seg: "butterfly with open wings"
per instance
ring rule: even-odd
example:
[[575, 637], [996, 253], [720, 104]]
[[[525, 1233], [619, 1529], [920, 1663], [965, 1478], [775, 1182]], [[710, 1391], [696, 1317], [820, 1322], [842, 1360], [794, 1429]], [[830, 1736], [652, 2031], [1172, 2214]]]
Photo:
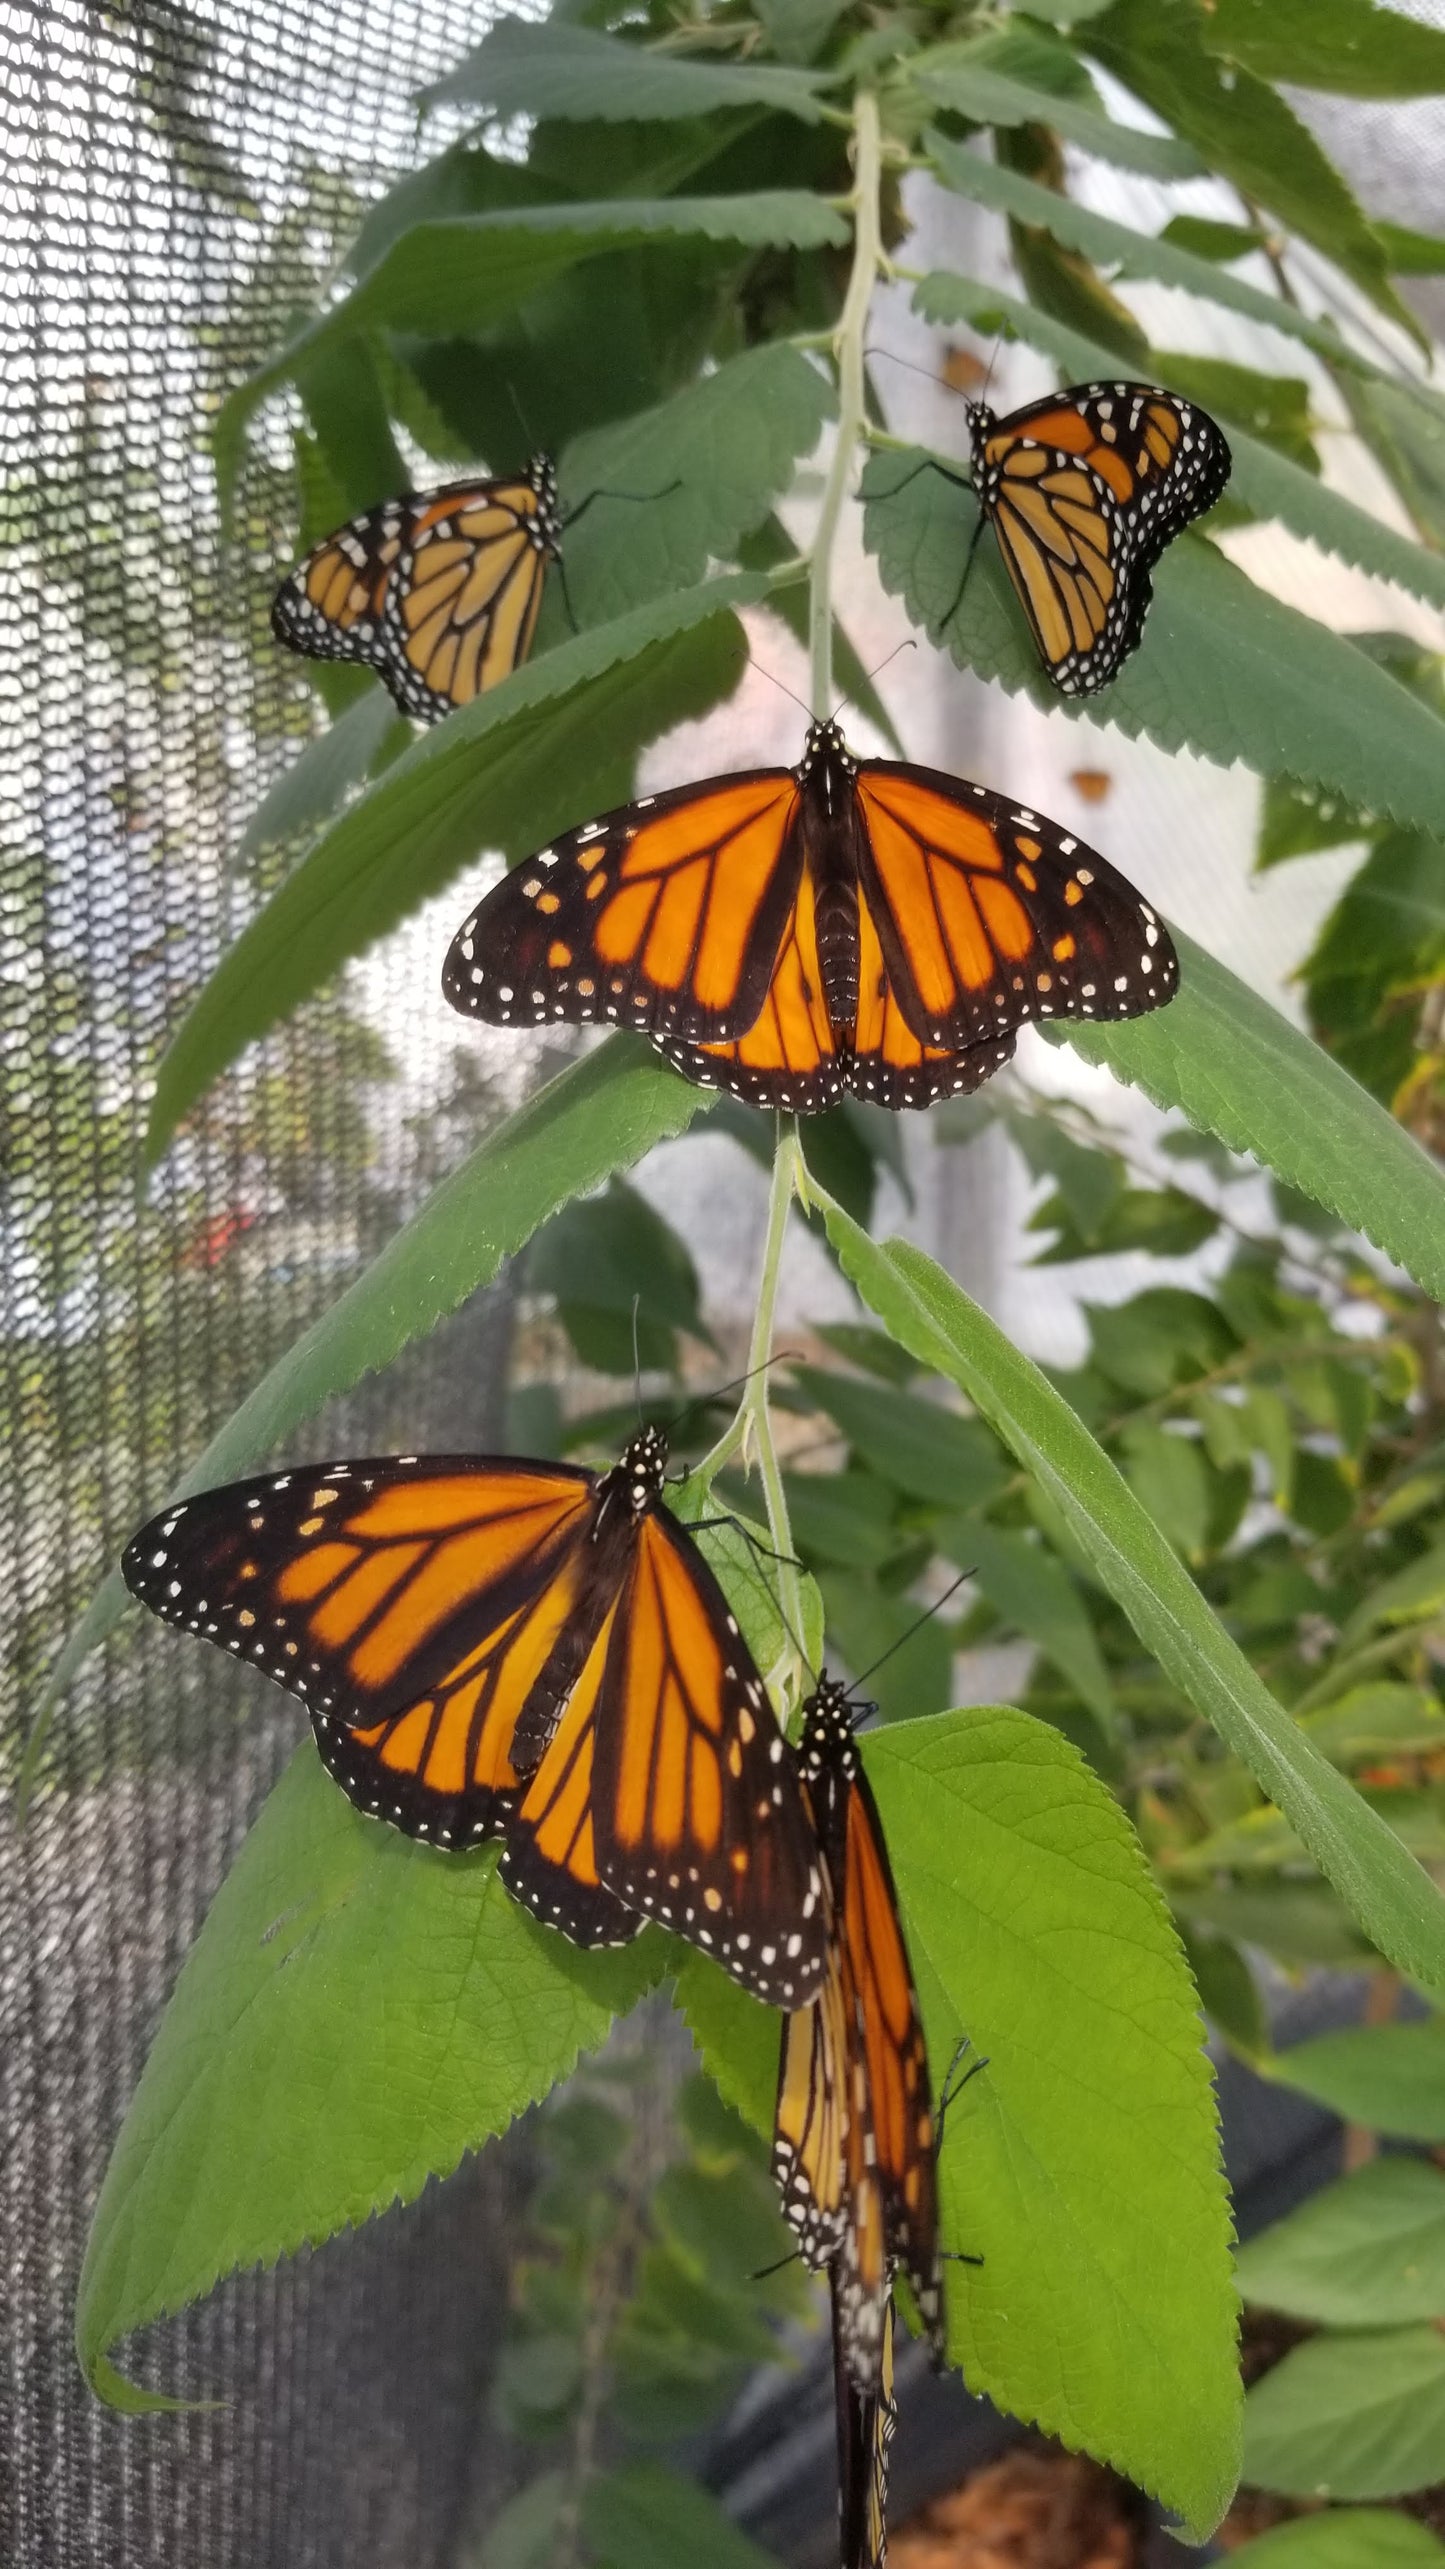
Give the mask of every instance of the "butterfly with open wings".
[[639, 799], [556, 840], [497, 885], [465, 921], [445, 960], [442, 988], [455, 1008], [493, 1023], [607, 1022], [644, 1031], [686, 1076], [759, 1105], [818, 1112], [851, 1090], [888, 1108], [916, 1107], [976, 1087], [1011, 1056], [1019, 1029], [1030, 1020], [1130, 1018], [1162, 1005], [1177, 988], [1177, 957], [1157, 914], [1104, 859], [1028, 807], [969, 782], [914, 765], [853, 759], [835, 723], [812, 726], [799, 767], [754, 770]]
[[562, 1464], [475, 1456], [386, 1458], [298, 1467], [178, 1501], [135, 1536], [121, 1562], [127, 1586], [151, 1610], [261, 1668], [306, 1704], [324, 1764], [359, 1808], [446, 1849], [503, 1836], [502, 1878], [540, 1917], [582, 1945], [627, 1942], [650, 1917], [697, 1944], [764, 2001], [796, 2006], [820, 1983], [825, 1949], [819, 1853], [796, 1765], [730, 1607], [690, 1533], [663, 1505], [667, 1439], [646, 1427], [605, 1474]]

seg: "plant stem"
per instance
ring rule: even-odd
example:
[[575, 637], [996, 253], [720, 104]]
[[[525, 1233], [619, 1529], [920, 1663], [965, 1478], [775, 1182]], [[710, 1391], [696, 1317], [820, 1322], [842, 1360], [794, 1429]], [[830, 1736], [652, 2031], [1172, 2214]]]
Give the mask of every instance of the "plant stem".
[[833, 555], [844, 502], [849, 493], [857, 448], [865, 423], [864, 348], [868, 312], [881, 258], [880, 193], [882, 154], [881, 129], [876, 99], [866, 91], [858, 93], [854, 113], [854, 246], [852, 270], [833, 345], [838, 369], [839, 413], [837, 433], [813, 545], [810, 614], [811, 699], [815, 718], [826, 722], [833, 710], [832, 645], [832, 583]]

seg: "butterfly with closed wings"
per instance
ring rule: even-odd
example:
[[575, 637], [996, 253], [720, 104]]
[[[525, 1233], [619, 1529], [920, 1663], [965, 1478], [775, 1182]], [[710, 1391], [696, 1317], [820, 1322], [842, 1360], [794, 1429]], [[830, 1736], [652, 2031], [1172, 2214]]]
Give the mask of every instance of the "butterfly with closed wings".
[[854, 759], [835, 723], [812, 726], [799, 767], [751, 770], [640, 799], [561, 837], [498, 884], [465, 921], [446, 958], [442, 987], [454, 1007], [492, 1023], [607, 1022], [645, 1032], [687, 1077], [761, 1106], [818, 1112], [851, 1090], [888, 1108], [916, 1107], [976, 1087], [1011, 1056], [1019, 1029], [1033, 1019], [1128, 1019], [1164, 1004], [1178, 985], [1176, 953], [1154, 911], [1104, 859], [1028, 807], [969, 782], [915, 765]]
[[1004, 563], [1049, 676], [1065, 694], [1092, 694], [1108, 683], [1140, 641], [1152, 593], [1150, 573], [1173, 538], [1218, 500], [1228, 481], [1232, 460], [1225, 436], [1206, 412], [1159, 387], [1129, 382], [1097, 382], [1065, 389], [999, 418], [982, 402], [968, 404], [973, 486], [983, 520], [992, 525]]
[[655, 1426], [639, 1431], [611, 1471], [488, 1456], [395, 1457], [298, 1467], [177, 1501], [133, 1538], [121, 1562], [127, 1586], [157, 1614], [261, 1668], [306, 1705], [323, 1761], [357, 1807], [445, 1849], [503, 1836], [502, 1878], [537, 1915], [581, 1945], [627, 1942], [650, 1917], [697, 1944], [765, 2002], [796, 2006], [820, 1983], [825, 1947], [819, 1855], [797, 1768], [732, 1611], [691, 1534], [663, 1505], [667, 1438]]
[[426, 493], [387, 500], [326, 538], [285, 578], [272, 605], [272, 628], [279, 640], [307, 657], [361, 662], [377, 671], [403, 714], [435, 720], [499, 683], [526, 659], [535, 631], [549, 562], [560, 557], [562, 528], [553, 462], [540, 453], [515, 477], [463, 479]]

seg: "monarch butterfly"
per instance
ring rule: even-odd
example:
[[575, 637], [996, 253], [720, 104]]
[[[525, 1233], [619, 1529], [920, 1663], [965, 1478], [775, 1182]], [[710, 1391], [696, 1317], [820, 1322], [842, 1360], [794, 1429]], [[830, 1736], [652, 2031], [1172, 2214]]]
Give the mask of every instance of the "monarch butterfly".
[[772, 2165], [804, 2263], [831, 2274], [837, 2361], [860, 2396], [871, 2400], [882, 2388], [893, 2273], [902, 2266], [935, 2349], [942, 2346], [941, 2256], [938, 2237], [935, 2124], [926, 2047], [881, 1824], [854, 1739], [854, 1712], [846, 1686], [825, 1676], [805, 1705], [798, 1760], [820, 1850], [828, 1963], [815, 2001], [786, 2015], [782, 2037]]
[[637, 800], [560, 838], [494, 888], [466, 921], [446, 957], [442, 988], [456, 1008], [496, 1024], [611, 1021], [643, 1030], [687, 1077], [761, 1105], [816, 1112], [852, 1089], [888, 1108], [923, 1107], [942, 1094], [973, 1089], [1010, 1057], [1020, 1025], [1035, 1018], [1130, 1018], [1164, 1003], [1178, 986], [1177, 956], [1153, 909], [1098, 855], [1026, 807], [960, 779], [904, 763], [855, 761], [835, 723], [812, 726], [799, 767], [753, 770]]
[[1226, 438], [1207, 413], [1161, 388], [1141, 384], [1100, 382], [1065, 389], [999, 418], [981, 401], [968, 404], [973, 484], [983, 518], [991, 522], [1008, 572], [1049, 675], [1064, 694], [1091, 694], [1107, 684], [1140, 641], [1151, 596], [1150, 572], [1172, 539], [1220, 498], [1233, 462]]
[[553, 462], [540, 453], [514, 478], [461, 480], [424, 494], [386, 501], [326, 538], [283, 582], [272, 605], [272, 630], [285, 645], [314, 658], [358, 661], [376, 669], [402, 712], [434, 720], [498, 683], [525, 660], [533, 639], [548, 563], [559, 556], [562, 527]]
[[579, 1944], [628, 1941], [651, 1916], [702, 1947], [764, 2001], [797, 2005], [819, 1981], [825, 1952], [819, 1856], [797, 1769], [727, 1601], [689, 1533], [662, 1505], [667, 1438], [649, 1426], [603, 1475], [563, 1464], [471, 1456], [399, 1457], [298, 1467], [177, 1502], [134, 1537], [122, 1559], [127, 1586], [157, 1614], [258, 1665], [306, 1704], [324, 1764], [359, 1808], [448, 1849], [504, 1835], [503, 1877], [516, 1895]]

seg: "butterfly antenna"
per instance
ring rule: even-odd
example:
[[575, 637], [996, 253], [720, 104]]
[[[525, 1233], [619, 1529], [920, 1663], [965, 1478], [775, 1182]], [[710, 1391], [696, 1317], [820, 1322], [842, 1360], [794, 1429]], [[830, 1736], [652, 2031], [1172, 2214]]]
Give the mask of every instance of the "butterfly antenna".
[[940, 1597], [925, 1609], [884, 1651], [878, 1658], [853, 1681], [852, 1692], [861, 1687], [920, 1630], [938, 1614], [962, 1585], [975, 1575], [972, 1569], [961, 1571]]
[[774, 1353], [758, 1365], [736, 1378], [710, 1389], [696, 1398], [679, 1412], [670, 1425], [669, 1435], [675, 1437], [686, 1419], [697, 1410], [725, 1397], [730, 1392], [739, 1389], [758, 1374], [777, 1364], [799, 1360], [794, 1352], [785, 1349]]
[[[900, 641], [872, 670], [865, 672], [864, 683], [870, 684], [904, 651], [917, 648], [917, 637], [909, 636]], [[856, 696], [843, 695], [832, 718], [836, 722], [844, 706], [852, 702], [861, 713]]]
[[658, 491], [646, 494], [600, 488], [593, 491], [563, 520], [564, 531], [569, 531], [578, 524], [589, 508], [599, 499], [615, 500], [640, 505], [651, 505], [683, 487], [682, 478], [678, 477]]
[[634, 1366], [635, 1397], [639, 1429], [643, 1424], [639, 1335], [639, 1316], [640, 1294], [634, 1293], [631, 1306], [631, 1319]]
[[753, 667], [793, 701], [805, 714], [810, 724], [815, 720], [812, 707], [754, 655], [750, 655]]
[[556, 568], [568, 617], [574, 636], [579, 633], [580, 629], [571, 597], [567, 578], [565, 562], [559, 553], [556, 559]]

